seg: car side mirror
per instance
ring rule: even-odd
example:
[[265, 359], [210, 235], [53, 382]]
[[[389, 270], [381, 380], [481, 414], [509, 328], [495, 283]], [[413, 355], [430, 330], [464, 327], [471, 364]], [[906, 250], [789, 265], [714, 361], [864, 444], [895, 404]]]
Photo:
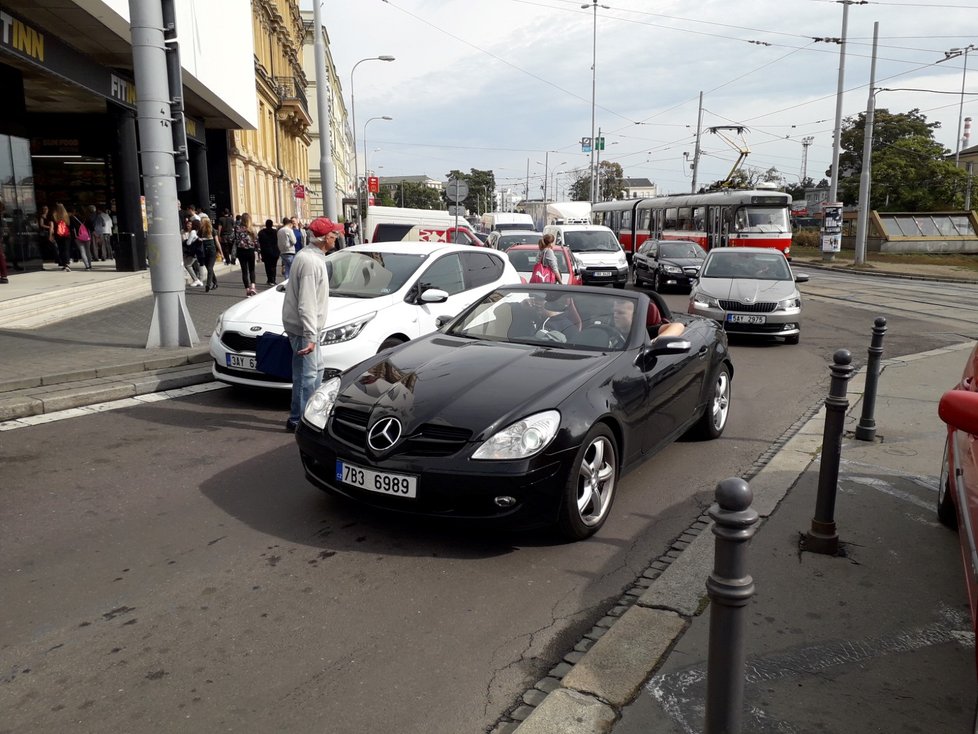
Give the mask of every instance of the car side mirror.
[[449, 294], [441, 289], [433, 288], [426, 288], [421, 294], [419, 300], [422, 303], [442, 303], [448, 300]]
[[443, 315], [436, 318], [435, 323], [437, 329], [441, 329], [452, 321], [454, 317], [450, 315]]
[[679, 354], [688, 353], [692, 348], [692, 343], [688, 338], [681, 336], [663, 336], [654, 338], [645, 351], [645, 354], [649, 356], [656, 356], [666, 354]]
[[795, 274], [794, 279], [795, 283], [805, 283], [809, 281], [809, 274], [798, 273], [800, 274]]

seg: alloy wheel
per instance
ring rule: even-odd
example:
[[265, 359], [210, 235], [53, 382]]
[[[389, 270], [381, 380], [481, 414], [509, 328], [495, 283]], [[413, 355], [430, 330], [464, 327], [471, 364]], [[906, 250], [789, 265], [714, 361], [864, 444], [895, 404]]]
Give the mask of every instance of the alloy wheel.
[[712, 424], [715, 431], [721, 431], [724, 427], [728, 416], [730, 399], [730, 381], [728, 373], [724, 370], [721, 370], [717, 377], [713, 394], [713, 398], [711, 408]]
[[583, 455], [579, 471], [577, 499], [577, 511], [584, 526], [592, 527], [601, 523], [611, 504], [615, 487], [616, 473], [616, 459], [614, 447], [608, 438], [598, 435], [591, 443]]

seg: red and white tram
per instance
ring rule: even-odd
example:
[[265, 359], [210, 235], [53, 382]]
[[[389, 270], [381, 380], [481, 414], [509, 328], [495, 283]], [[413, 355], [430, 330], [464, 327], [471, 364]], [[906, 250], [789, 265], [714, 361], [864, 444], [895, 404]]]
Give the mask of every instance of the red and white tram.
[[629, 259], [647, 238], [696, 241], [706, 250], [716, 247], [735, 246], [773, 247], [790, 256], [791, 234], [790, 218], [791, 196], [783, 192], [758, 190], [731, 190], [699, 194], [678, 195], [595, 203], [592, 209], [592, 222], [609, 227], [615, 232]]

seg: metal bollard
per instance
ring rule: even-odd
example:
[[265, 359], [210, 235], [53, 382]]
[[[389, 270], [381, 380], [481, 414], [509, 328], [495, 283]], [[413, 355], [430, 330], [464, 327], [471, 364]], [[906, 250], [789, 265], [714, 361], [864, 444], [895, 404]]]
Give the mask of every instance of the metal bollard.
[[754, 583], [746, 568], [746, 555], [748, 543], [755, 533], [759, 514], [751, 508], [752, 492], [746, 480], [734, 477], [721, 480], [715, 488], [715, 502], [708, 511], [714, 522], [713, 532], [716, 537], [714, 568], [706, 584], [711, 603], [707, 680], [705, 734], [737, 734], [741, 730], [744, 688], [746, 605], [754, 593]]
[[867, 371], [863, 399], [862, 413], [855, 431], [855, 438], [859, 440], [871, 441], [875, 440], [876, 426], [874, 415], [881, 360], [883, 352], [883, 338], [886, 332], [886, 319], [882, 317], [876, 317], [874, 324], [871, 342], [868, 352]]
[[815, 513], [811, 523], [811, 528], [805, 539], [805, 550], [834, 556], [838, 550], [838, 536], [834, 519], [834, 514], [845, 414], [849, 404], [846, 396], [847, 384], [855, 369], [851, 366], [851, 355], [848, 350], [840, 349], [833, 354], [833, 364], [830, 368], [832, 374], [829, 395], [825, 401], [826, 411]]

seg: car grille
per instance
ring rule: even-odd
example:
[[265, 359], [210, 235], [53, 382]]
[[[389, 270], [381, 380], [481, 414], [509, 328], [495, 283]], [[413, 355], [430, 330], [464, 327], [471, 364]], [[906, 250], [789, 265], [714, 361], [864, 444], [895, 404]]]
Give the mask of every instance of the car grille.
[[728, 300], [720, 300], [719, 303], [721, 308], [726, 311], [733, 311], [747, 313], [769, 313], [774, 311], [777, 304], [772, 302], [768, 303], [757, 303], [747, 304], [736, 301]]
[[257, 347], [257, 337], [243, 334], [233, 331], [226, 331], [221, 334], [220, 340], [227, 348], [237, 352], [255, 352]]
[[[471, 430], [428, 423], [422, 425], [415, 433], [405, 438], [393, 453], [400, 455], [423, 456], [449, 456], [461, 450], [472, 436]], [[366, 447], [367, 426], [369, 418], [368, 413], [349, 408], [340, 407], [334, 410], [331, 423], [332, 433], [339, 439], [361, 450]]]

